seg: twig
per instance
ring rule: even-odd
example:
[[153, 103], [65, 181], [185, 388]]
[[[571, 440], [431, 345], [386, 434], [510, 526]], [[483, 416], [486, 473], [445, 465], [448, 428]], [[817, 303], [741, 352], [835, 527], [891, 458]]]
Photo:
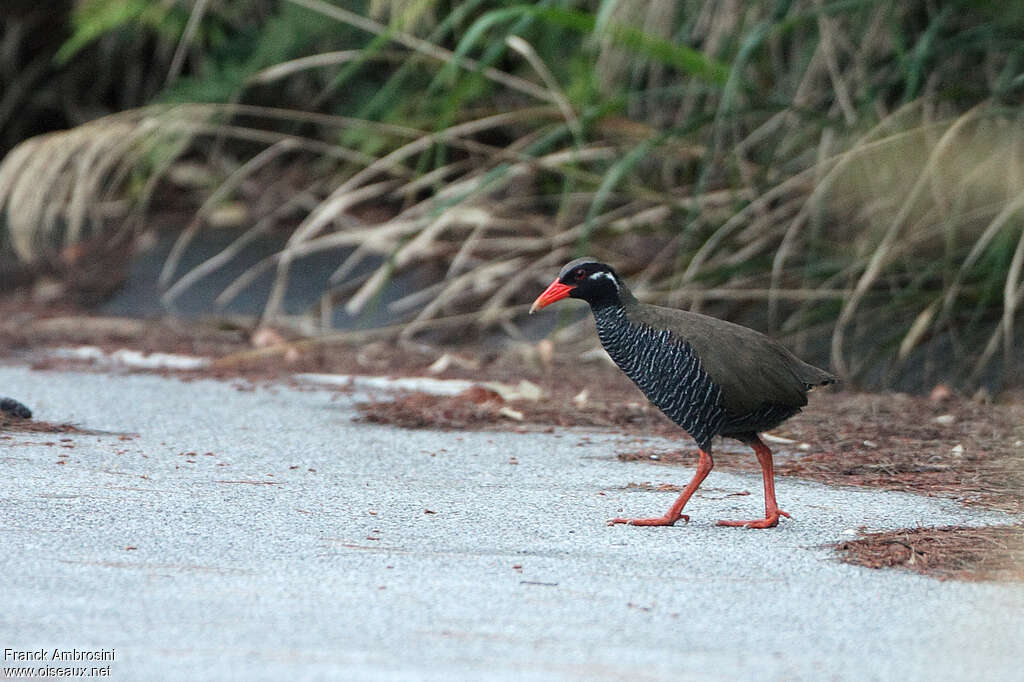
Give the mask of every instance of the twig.
[[184, 30], [174, 53], [165, 82], [165, 88], [170, 87], [177, 78], [184, 63], [186, 52], [194, 37], [201, 23], [203, 17], [209, 4], [209, 0], [196, 0]]
[[519, 36], [511, 35], [506, 38], [506, 44], [524, 57], [530, 64], [547, 86], [550, 98], [558, 107], [565, 118], [571, 132], [578, 143], [582, 143], [582, 132], [578, 118], [571, 105], [561, 88], [557, 80], [531, 45]]

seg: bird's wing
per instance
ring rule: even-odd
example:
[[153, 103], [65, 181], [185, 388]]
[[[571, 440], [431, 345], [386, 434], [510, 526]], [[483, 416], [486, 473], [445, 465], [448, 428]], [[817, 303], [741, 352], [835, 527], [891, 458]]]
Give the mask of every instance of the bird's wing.
[[807, 404], [806, 392], [810, 386], [820, 384], [831, 379], [830, 375], [798, 359], [782, 345], [757, 331], [725, 321], [691, 312], [641, 304], [635, 312], [640, 321], [658, 328], [668, 329], [675, 335], [691, 344], [699, 357], [703, 368], [721, 389], [724, 406], [731, 412], [748, 412], [770, 404], [799, 408]]

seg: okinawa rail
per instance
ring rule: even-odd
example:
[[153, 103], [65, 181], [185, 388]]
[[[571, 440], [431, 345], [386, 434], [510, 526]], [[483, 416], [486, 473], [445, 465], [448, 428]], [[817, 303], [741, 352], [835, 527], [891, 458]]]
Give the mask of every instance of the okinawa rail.
[[765, 518], [746, 521], [718, 521], [719, 525], [767, 528], [776, 526], [781, 516], [790, 516], [779, 508], [775, 497], [772, 453], [757, 434], [780, 425], [807, 404], [807, 392], [815, 387], [836, 382], [836, 377], [797, 358], [781, 344], [752, 329], [693, 312], [640, 303], [611, 266], [588, 258], [581, 258], [564, 265], [556, 280], [533, 302], [530, 313], [566, 297], [582, 299], [590, 305], [602, 345], [616, 365], [641, 389], [648, 399], [695, 440], [700, 451], [696, 473], [664, 517], [651, 518], [614, 518], [608, 524], [629, 524], [641, 526], [670, 526], [680, 519], [690, 520], [681, 510], [714, 466], [710, 450], [714, 436], [732, 437], [752, 447], [762, 469], [764, 486]]

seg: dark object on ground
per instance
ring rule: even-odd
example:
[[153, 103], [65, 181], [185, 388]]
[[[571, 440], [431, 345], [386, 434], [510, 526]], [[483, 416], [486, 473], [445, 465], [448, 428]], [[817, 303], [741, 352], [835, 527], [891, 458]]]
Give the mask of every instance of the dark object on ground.
[[10, 416], [25, 419], [31, 419], [32, 413], [28, 407], [21, 403], [10, 398], [0, 398], [0, 411]]
[[617, 518], [608, 522], [650, 526], [673, 525], [679, 518], [689, 519], [681, 510], [712, 468], [711, 441], [716, 434], [733, 438], [752, 446], [763, 471], [766, 518], [748, 521], [719, 521], [719, 525], [765, 528], [777, 526], [780, 516], [789, 516], [776, 505], [772, 455], [757, 433], [776, 427], [807, 404], [807, 391], [816, 386], [833, 383], [837, 378], [798, 359], [780, 344], [751, 329], [699, 314], [640, 303], [610, 266], [582, 257], [565, 265], [556, 280], [535, 300], [530, 312], [566, 297], [580, 298], [590, 304], [602, 345], [617, 365], [637, 384], [650, 401], [697, 440], [700, 457], [696, 474], [667, 513], [662, 517], [638, 519]]

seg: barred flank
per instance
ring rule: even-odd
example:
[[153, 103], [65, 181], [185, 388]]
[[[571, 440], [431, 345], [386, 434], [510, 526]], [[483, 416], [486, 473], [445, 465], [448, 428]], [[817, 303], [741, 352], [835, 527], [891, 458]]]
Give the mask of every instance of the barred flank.
[[652, 403], [690, 434], [702, 449], [709, 450], [712, 437], [720, 433], [726, 418], [720, 387], [714, 383], [702, 367], [698, 356], [689, 343], [674, 336], [668, 331], [629, 321], [622, 306], [605, 306], [593, 310], [599, 337], [603, 346], [613, 360], [637, 385]]

